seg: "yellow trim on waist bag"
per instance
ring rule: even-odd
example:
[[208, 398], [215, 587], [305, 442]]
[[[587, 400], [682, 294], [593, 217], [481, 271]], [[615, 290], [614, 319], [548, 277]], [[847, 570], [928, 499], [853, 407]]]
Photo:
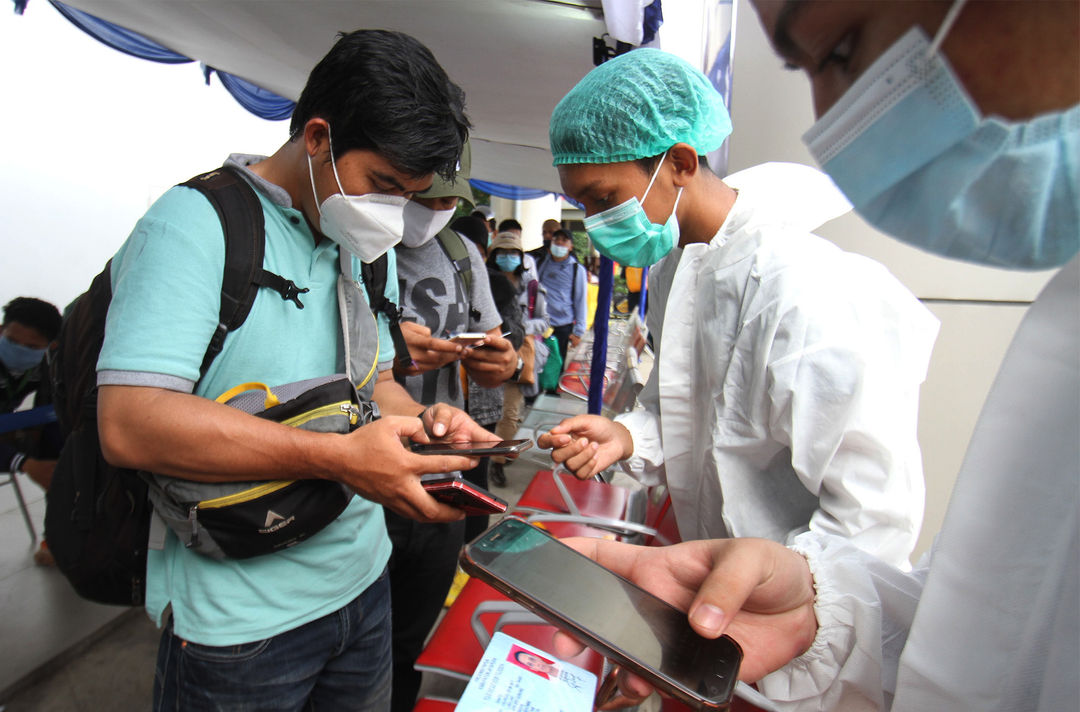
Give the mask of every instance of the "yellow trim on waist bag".
[[[378, 323], [376, 315], [368, 308], [368, 312], [372, 315], [375, 326], [375, 335], [376, 342], [375, 357], [373, 363], [369, 372], [360, 384], [355, 387], [357, 391], [363, 388], [368, 382], [376, 371], [379, 360], [380, 348], [378, 333]], [[346, 354], [346, 358], [348, 358], [348, 354]]]
[[313, 420], [324, 417], [343, 414], [347, 416], [352, 424], [356, 424], [357, 416], [352, 413], [351, 405], [351, 401], [347, 400], [341, 401], [317, 407], [299, 414], [288, 419], [280, 421], [282, 424], [294, 427], [299, 427]]
[[239, 492], [207, 500], [201, 501], [197, 505], [199, 509], [216, 508], [239, 504], [256, 499], [294, 484], [295, 480], [281, 480], [267, 483]]
[[260, 390], [266, 392], [266, 397], [264, 403], [264, 408], [269, 408], [278, 405], [280, 402], [278, 398], [266, 384], [257, 382], [249, 382], [234, 387], [219, 395], [215, 400], [220, 403], [226, 403], [236, 396], [244, 392], [252, 390]]

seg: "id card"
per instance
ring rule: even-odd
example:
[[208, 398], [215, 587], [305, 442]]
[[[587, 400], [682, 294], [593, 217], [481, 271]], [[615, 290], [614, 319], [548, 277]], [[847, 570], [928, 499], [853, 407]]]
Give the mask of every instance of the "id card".
[[457, 705], [455, 712], [592, 712], [597, 680], [594, 674], [537, 649], [500, 632], [494, 635]]

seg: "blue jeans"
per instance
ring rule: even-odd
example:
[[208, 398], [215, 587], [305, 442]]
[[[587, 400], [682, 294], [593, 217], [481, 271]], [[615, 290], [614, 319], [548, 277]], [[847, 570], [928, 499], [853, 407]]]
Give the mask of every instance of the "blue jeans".
[[154, 684], [154, 710], [159, 711], [278, 711], [353, 710], [367, 712], [384, 712], [390, 709], [391, 675], [391, 639], [389, 581], [386, 571], [361, 595], [338, 611], [269, 639], [233, 646], [215, 647], [188, 642], [174, 635], [171, 620], [161, 635]]

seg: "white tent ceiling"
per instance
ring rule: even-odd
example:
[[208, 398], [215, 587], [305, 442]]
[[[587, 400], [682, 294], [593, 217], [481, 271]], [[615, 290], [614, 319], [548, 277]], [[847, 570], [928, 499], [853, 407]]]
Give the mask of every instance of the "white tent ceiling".
[[547, 122], [556, 103], [592, 66], [592, 40], [606, 31], [599, 0], [557, 2], [552, 0], [165, 0], [66, 0], [67, 4], [145, 36], [173, 50], [240, 77], [295, 101], [311, 69], [333, 44], [336, 33], [365, 27], [406, 31], [428, 46], [450, 75], [466, 92], [468, 114], [473, 123], [473, 178], [559, 192], [560, 188], [548, 149]]

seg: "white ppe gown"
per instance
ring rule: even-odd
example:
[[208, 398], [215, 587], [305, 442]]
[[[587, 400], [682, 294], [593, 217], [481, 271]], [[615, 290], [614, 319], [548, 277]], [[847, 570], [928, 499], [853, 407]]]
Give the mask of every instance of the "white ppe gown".
[[982, 411], [951, 498], [944, 525], [930, 554], [908, 575], [871, 558], [839, 539], [810, 532], [797, 537], [793, 548], [806, 556], [815, 579], [818, 633], [810, 651], [761, 681], [758, 687], [784, 710], [1001, 711], [1063, 712], [1080, 706], [1080, 533], [1080, 263], [1076, 257], [1054, 277], [1028, 311], [1008, 351]]
[[938, 329], [938, 320], [880, 263], [842, 250], [809, 231], [851, 208], [826, 175], [804, 165], [774, 163], [761, 165], [724, 178], [739, 194], [720, 230], [710, 242], [677, 249], [650, 271], [648, 323], [656, 351], [656, 365], [639, 399], [644, 408], [617, 417], [633, 436], [634, 452], [623, 468], [646, 484], [667, 483], [682, 540], [728, 537], [763, 537], [786, 543], [807, 529], [846, 536], [859, 547], [898, 566], [905, 566], [919, 534], [924, 504], [924, 481], [916, 431], [919, 391]]

